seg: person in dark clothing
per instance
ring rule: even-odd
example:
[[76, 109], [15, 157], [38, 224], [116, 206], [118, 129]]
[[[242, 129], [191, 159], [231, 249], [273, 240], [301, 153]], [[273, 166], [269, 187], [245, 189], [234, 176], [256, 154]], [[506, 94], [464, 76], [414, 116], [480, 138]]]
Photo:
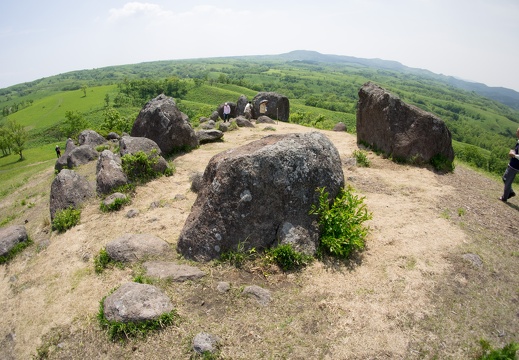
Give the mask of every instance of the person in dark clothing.
[[504, 190], [503, 195], [498, 199], [504, 202], [517, 194], [512, 190], [512, 185], [516, 175], [519, 171], [519, 127], [516, 133], [518, 139], [514, 149], [511, 149], [509, 153], [510, 161], [505, 172], [503, 176]]
[[57, 144], [55, 148], [55, 149], [57, 156], [58, 159], [61, 155], [61, 151], [59, 146]]

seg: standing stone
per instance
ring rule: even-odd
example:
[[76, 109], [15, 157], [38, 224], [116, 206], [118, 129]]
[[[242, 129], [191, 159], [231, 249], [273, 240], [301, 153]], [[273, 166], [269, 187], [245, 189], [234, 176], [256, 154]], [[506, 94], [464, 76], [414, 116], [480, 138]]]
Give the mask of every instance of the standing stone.
[[440, 155], [452, 163], [454, 156], [451, 134], [444, 122], [439, 118], [414, 106], [405, 103], [382, 88], [368, 81], [359, 91], [359, 98], [356, 123], [357, 131], [357, 142], [366, 144], [391, 156], [395, 159], [400, 159], [417, 163], [428, 163], [433, 157]]
[[53, 220], [56, 212], [71, 207], [75, 209], [79, 208], [84, 202], [95, 195], [94, 189], [93, 188], [86, 178], [69, 169], [63, 169], [56, 177], [51, 184], [50, 203], [50, 211], [51, 221]]
[[187, 116], [178, 110], [173, 99], [162, 94], [147, 103], [140, 112], [135, 122], [131, 131], [131, 136], [136, 137], [145, 137], [156, 142], [164, 154], [169, 154], [177, 150], [181, 150], [194, 148], [198, 146], [198, 141], [193, 128], [189, 122]]
[[[288, 121], [290, 113], [289, 101], [287, 97], [277, 93], [273, 92], [260, 92], [253, 98], [252, 102], [253, 108], [252, 115], [253, 119], [263, 115], [267, 116], [273, 119], [284, 121]], [[262, 111], [263, 107], [260, 104], [266, 100], [266, 111]]]

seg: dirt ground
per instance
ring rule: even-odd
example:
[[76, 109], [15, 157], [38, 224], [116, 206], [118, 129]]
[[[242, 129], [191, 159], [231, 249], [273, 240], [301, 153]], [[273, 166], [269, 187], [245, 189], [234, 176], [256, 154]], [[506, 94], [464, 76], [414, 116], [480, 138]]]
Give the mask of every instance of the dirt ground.
[[[110, 269], [98, 276], [94, 271], [93, 259], [107, 243], [125, 233], [151, 233], [171, 243], [170, 259], [176, 259], [175, 244], [196, 196], [190, 189], [190, 175], [203, 170], [213, 155], [271, 134], [263, 125], [225, 133], [224, 142], [208, 144], [174, 159], [176, 171], [173, 176], [156, 180], [138, 189], [131, 205], [119, 212], [107, 214], [99, 211], [99, 198], [83, 208], [79, 225], [61, 235], [50, 231], [48, 200], [54, 165], [1, 202], [0, 211], [10, 208], [22, 198], [29, 198], [33, 205], [10, 224], [25, 224], [35, 243], [9, 263], [0, 267], [0, 359], [48, 358], [53, 359], [194, 359], [191, 349], [193, 336], [204, 330], [221, 338], [220, 358], [229, 359], [472, 359], [478, 354], [480, 339], [487, 339], [495, 348], [519, 339], [519, 198], [513, 198], [507, 205], [497, 200], [502, 190], [502, 183], [459, 165], [453, 173], [441, 175], [429, 169], [397, 164], [369, 151], [371, 166], [366, 168], [349, 165], [352, 152], [358, 148], [355, 135], [322, 130], [337, 147], [342, 160], [346, 183], [352, 185], [373, 215], [366, 249], [347, 263], [318, 261], [300, 272], [284, 273], [273, 267], [267, 268], [251, 265], [239, 270], [224, 264], [195, 264], [208, 274], [201, 281], [181, 283], [157, 283], [171, 298], [180, 316], [180, 323], [146, 337], [122, 343], [111, 343], [96, 321], [100, 300], [116, 287], [132, 279], [139, 268]], [[243, 287], [255, 283], [272, 291], [273, 301], [266, 308], [240, 294]], [[276, 133], [319, 131], [314, 129], [281, 122], [273, 126]], [[77, 169], [94, 181], [95, 163]], [[219, 281], [231, 282], [231, 290], [223, 295], [215, 289]], [[136, 218], [125, 217], [129, 209], [140, 210]], [[468, 253], [478, 255], [482, 262], [470, 262]]]

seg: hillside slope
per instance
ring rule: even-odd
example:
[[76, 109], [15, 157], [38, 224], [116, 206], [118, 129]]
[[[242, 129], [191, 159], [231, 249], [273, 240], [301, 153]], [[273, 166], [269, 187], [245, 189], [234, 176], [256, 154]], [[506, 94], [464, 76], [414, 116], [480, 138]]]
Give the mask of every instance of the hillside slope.
[[[80, 225], [61, 235], [50, 233], [48, 222], [48, 199], [53, 166], [0, 203], [0, 209], [11, 205], [27, 193], [41, 194], [33, 206], [12, 223], [26, 225], [35, 243], [7, 265], [0, 265], [0, 359], [27, 359], [33, 355], [51, 359], [108, 359], [121, 358], [144, 359], [189, 359], [192, 337], [203, 330], [222, 338], [221, 356], [227, 359], [288, 358], [356, 359], [471, 358], [478, 350], [478, 340], [484, 338], [496, 347], [518, 339], [517, 304], [519, 300], [518, 231], [519, 200], [515, 197], [508, 205], [498, 201], [502, 184], [460, 166], [451, 174], [439, 175], [427, 169], [400, 165], [369, 152], [371, 167], [363, 168], [347, 165], [353, 150], [358, 149], [355, 136], [347, 133], [323, 131], [334, 143], [340, 154], [346, 181], [362, 195], [373, 216], [367, 249], [349, 263], [317, 262], [300, 272], [285, 274], [278, 269], [247, 266], [241, 270], [222, 264], [195, 264], [208, 274], [201, 281], [182, 283], [157, 283], [171, 298], [182, 320], [178, 325], [153, 334], [144, 340], [134, 340], [126, 344], [109, 342], [95, 320], [100, 300], [114, 288], [132, 279], [139, 268], [110, 269], [97, 276], [94, 271], [93, 258], [106, 243], [125, 233], [151, 233], [169, 242], [173, 249], [196, 196], [190, 189], [190, 177], [194, 172], [203, 171], [210, 158], [217, 153], [268, 135], [262, 125], [226, 133], [224, 142], [209, 144], [175, 159], [176, 173], [171, 177], [159, 179], [139, 188], [131, 205], [118, 213], [106, 214], [99, 211], [99, 201], [93, 201], [83, 209]], [[240, 295], [240, 287], [253, 284], [269, 288], [274, 298], [266, 308]], [[274, 125], [277, 133], [318, 131], [311, 128], [285, 123]], [[215, 290], [218, 281], [230, 281], [232, 291], [222, 294]], [[480, 255], [483, 263], [478, 267], [463, 257], [467, 253]], [[77, 170], [93, 180], [95, 163]], [[130, 208], [139, 210], [139, 216], [130, 219], [125, 216]]]

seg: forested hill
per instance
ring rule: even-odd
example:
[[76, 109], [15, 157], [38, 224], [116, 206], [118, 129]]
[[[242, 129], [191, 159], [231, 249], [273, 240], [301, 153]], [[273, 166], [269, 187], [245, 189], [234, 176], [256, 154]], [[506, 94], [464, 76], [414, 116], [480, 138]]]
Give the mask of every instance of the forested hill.
[[[298, 61], [318, 63], [341, 64], [346, 65], [399, 71], [405, 73], [413, 74], [440, 81], [446, 84], [468, 91], [473, 91], [477, 94], [500, 102], [514, 109], [519, 110], [519, 92], [511, 89], [500, 87], [490, 87], [481, 83], [465, 81], [454, 77], [434, 73], [428, 70], [408, 67], [396, 61], [392, 61], [377, 59], [369, 59], [346, 56], [322, 54], [314, 51], [297, 50], [288, 53], [270, 57], [273, 58], [283, 59], [289, 61]], [[265, 56], [264, 59], [268, 59], [270, 56]]]

